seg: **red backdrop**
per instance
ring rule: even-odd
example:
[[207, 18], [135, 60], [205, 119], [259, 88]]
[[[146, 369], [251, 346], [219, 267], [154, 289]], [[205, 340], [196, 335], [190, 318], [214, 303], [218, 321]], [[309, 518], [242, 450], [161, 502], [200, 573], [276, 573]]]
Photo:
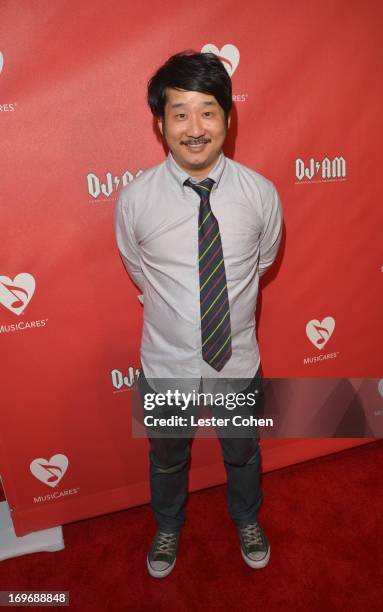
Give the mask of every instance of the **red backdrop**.
[[[60, 0], [4, 0], [0, 6], [0, 107], [2, 182], [1, 189], [0, 297], [1, 393], [0, 471], [18, 534], [142, 503], [148, 500], [147, 440], [131, 439], [130, 388], [140, 361], [138, 353], [142, 311], [114, 243], [113, 212], [118, 191], [141, 170], [164, 160], [164, 150], [154, 134], [152, 119], [145, 100], [147, 78], [169, 55], [184, 49], [206, 50], [213, 45], [232, 75], [235, 104], [234, 129], [226, 153], [269, 178], [277, 185], [284, 206], [285, 235], [278, 261], [263, 290], [259, 308], [259, 342], [266, 377], [382, 377], [382, 227], [380, 146], [375, 137], [381, 127], [381, 2], [344, 0], [306, 1], [260, 0], [189, 2], [83, 0], [75, 4]], [[264, 440], [264, 471], [361, 442], [357, 440], [283, 440]], [[193, 489], [224, 481], [224, 473], [216, 440], [196, 440], [190, 484]]]

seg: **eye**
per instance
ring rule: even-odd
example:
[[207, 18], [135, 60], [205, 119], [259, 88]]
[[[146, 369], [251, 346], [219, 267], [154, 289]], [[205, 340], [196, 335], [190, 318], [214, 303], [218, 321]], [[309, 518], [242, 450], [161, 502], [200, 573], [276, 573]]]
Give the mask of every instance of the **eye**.
[[206, 111], [205, 113], [204, 111], [204, 116], [208, 118], [212, 117], [213, 115], [214, 114], [210, 111]]
[[186, 114], [184, 113], [180, 113], [175, 116], [180, 119], [184, 119], [186, 116]]

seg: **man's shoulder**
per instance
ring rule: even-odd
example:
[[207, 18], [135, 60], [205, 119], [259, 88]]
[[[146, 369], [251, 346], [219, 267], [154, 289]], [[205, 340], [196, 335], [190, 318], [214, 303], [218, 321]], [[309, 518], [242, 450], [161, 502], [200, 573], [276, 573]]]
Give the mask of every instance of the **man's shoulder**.
[[144, 198], [152, 187], [154, 182], [161, 180], [162, 175], [165, 170], [166, 161], [164, 161], [159, 164], [149, 168], [145, 169], [122, 189], [119, 195], [120, 201], [125, 202], [134, 200]]
[[228, 178], [232, 181], [235, 177], [240, 182], [244, 189], [254, 189], [262, 194], [275, 190], [275, 187], [272, 181], [255, 170], [248, 167], [239, 162], [226, 157], [226, 161], [228, 170]]

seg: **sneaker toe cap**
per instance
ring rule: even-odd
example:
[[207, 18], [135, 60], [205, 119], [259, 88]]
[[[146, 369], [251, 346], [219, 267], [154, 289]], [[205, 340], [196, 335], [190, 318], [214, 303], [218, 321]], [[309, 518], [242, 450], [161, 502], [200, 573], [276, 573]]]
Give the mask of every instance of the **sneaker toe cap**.
[[150, 564], [153, 570], [159, 572], [164, 571], [169, 567], [169, 563], [165, 561], [161, 560], [157, 560], [155, 561], [151, 561]]
[[265, 558], [267, 553], [263, 551], [255, 551], [248, 553], [247, 557], [248, 556], [251, 560], [257, 561], [260, 561]]

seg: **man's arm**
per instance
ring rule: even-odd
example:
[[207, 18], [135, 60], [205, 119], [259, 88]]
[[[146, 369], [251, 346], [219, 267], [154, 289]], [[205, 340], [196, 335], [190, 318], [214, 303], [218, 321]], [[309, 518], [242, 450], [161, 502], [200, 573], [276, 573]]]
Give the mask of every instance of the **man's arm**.
[[264, 225], [260, 245], [259, 270], [259, 275], [262, 276], [272, 264], [277, 254], [282, 235], [282, 209], [279, 197], [275, 187], [271, 185], [263, 202], [263, 213]]
[[124, 264], [133, 282], [143, 291], [144, 279], [140, 263], [138, 245], [135, 236], [129, 212], [129, 206], [126, 205], [126, 199], [121, 193], [116, 206], [115, 221], [115, 231], [117, 244]]

